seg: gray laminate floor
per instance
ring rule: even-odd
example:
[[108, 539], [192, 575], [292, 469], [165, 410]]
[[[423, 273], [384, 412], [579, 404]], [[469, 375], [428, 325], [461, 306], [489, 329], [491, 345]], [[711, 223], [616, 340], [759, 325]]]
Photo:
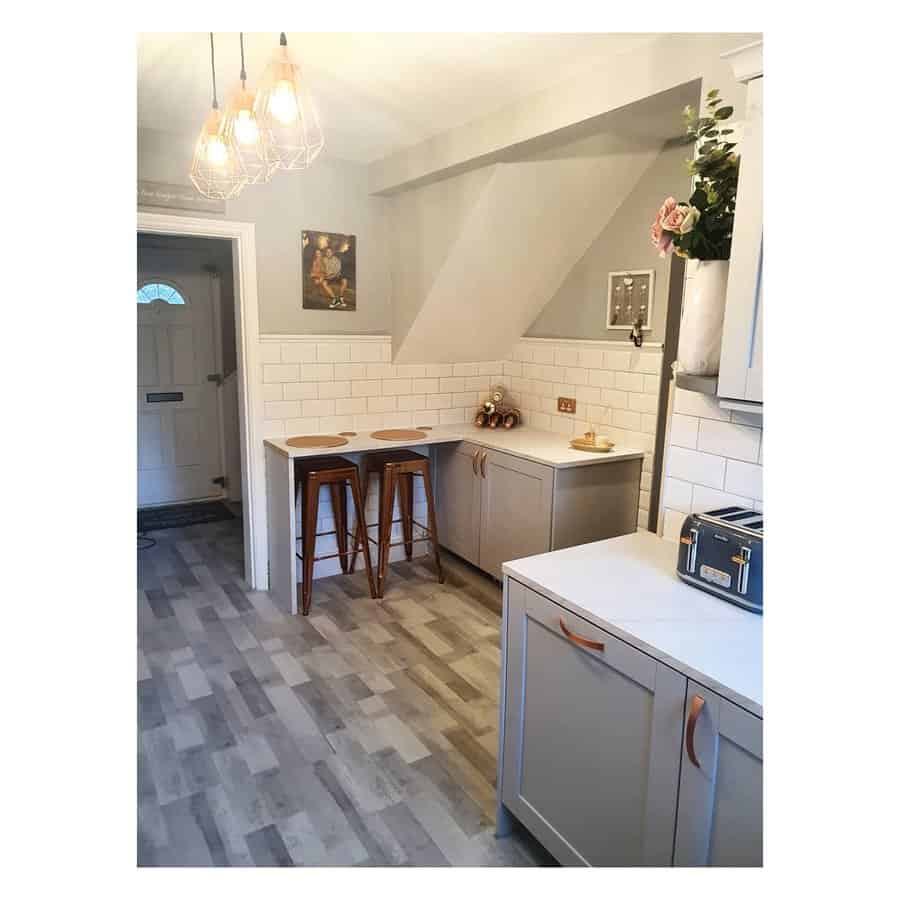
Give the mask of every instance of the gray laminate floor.
[[138, 863], [144, 866], [310, 865], [517, 866], [550, 864], [549, 858], [524, 832], [500, 841], [493, 836], [500, 647], [497, 585], [460, 563], [448, 560], [446, 584], [437, 585], [429, 564], [394, 564], [383, 602], [369, 599], [363, 575], [338, 576], [315, 583], [311, 616], [302, 619], [277, 608], [267, 593], [249, 592], [241, 577], [242, 540], [239, 520], [153, 533], [157, 546], [139, 552], [138, 629]]

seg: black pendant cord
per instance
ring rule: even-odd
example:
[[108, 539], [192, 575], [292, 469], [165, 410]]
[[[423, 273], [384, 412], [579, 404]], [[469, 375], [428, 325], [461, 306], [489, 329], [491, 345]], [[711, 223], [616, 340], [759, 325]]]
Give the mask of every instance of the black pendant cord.
[[211, 62], [213, 95], [212, 109], [218, 109], [215, 69], [215, 62], [214, 39], [212, 31], [210, 34]]
[[242, 89], [246, 91], [246, 76], [244, 54], [244, 50], [243, 33], [239, 33], [241, 61], [240, 79], [242, 84]]

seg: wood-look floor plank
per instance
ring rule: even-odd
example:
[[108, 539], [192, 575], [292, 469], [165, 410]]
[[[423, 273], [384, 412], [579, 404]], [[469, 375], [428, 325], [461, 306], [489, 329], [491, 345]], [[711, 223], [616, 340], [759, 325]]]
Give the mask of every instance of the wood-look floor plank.
[[431, 560], [392, 564], [384, 599], [372, 600], [364, 573], [321, 580], [314, 585], [312, 612], [308, 619], [279, 608], [267, 593], [249, 590], [242, 576], [242, 540], [239, 520], [155, 532], [156, 546], [139, 554], [138, 629], [138, 861], [140, 866], [480, 866], [545, 864], [526, 834], [499, 841], [493, 837], [499, 670], [498, 586], [452, 558], [445, 560], [446, 583], [439, 584]]

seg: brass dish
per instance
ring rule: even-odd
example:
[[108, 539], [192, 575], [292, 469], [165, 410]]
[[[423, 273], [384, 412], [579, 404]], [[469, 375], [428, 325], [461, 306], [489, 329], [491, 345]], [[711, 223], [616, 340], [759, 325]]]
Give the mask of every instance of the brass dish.
[[575, 438], [570, 441], [570, 446], [574, 449], [583, 451], [604, 453], [609, 452], [614, 448], [615, 443], [604, 439], [598, 439], [595, 443], [589, 442], [582, 438]]

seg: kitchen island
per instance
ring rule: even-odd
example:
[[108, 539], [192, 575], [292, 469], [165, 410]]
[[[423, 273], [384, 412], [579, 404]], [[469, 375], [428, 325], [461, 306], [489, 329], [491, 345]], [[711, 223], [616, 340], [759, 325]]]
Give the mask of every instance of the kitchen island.
[[676, 575], [677, 544], [642, 532], [505, 563], [498, 803], [498, 833], [505, 833], [515, 816], [562, 862], [579, 865], [762, 865], [762, 617], [681, 582]]
[[347, 444], [332, 448], [298, 448], [287, 445], [287, 439], [275, 438], [265, 440], [270, 591], [284, 608], [297, 612], [296, 518], [293, 461], [299, 458], [338, 455], [357, 461], [362, 453], [407, 448], [431, 456], [441, 543], [499, 579], [502, 560], [636, 529], [643, 451], [617, 447], [606, 454], [572, 450], [569, 437], [522, 426], [508, 430], [459, 425], [425, 429], [423, 437], [404, 442], [376, 439], [366, 432], [347, 437]]

